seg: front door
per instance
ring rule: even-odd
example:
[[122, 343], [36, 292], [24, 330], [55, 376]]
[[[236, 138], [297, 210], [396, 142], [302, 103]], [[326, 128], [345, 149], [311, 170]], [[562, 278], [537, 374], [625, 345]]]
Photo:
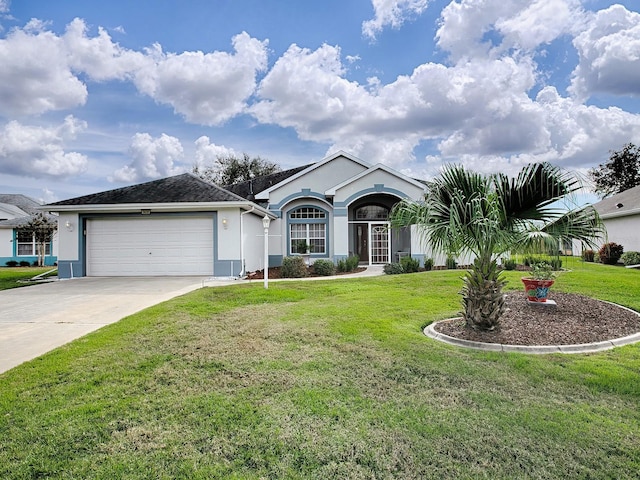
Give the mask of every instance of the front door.
[[369, 225], [365, 223], [360, 223], [355, 225], [355, 232], [356, 240], [355, 238], [356, 252], [360, 262], [368, 264], [369, 262]]

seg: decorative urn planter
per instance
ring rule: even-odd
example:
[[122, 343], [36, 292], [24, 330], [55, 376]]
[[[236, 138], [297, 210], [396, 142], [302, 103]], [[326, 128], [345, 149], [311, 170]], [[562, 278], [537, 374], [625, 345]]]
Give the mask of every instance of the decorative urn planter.
[[524, 284], [527, 297], [530, 302], [542, 303], [546, 302], [548, 297], [549, 289], [554, 283], [553, 279], [540, 280], [532, 278], [523, 278], [521, 279]]

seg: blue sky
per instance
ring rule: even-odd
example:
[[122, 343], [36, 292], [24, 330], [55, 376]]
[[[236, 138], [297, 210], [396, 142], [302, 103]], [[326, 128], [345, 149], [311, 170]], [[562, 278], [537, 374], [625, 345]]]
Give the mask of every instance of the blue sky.
[[513, 173], [529, 161], [548, 161], [581, 174], [607, 160], [610, 151], [640, 140], [640, 18], [637, 1], [565, 0], [328, 0], [322, 2], [251, 0], [174, 0], [97, 1], [0, 0], [0, 169], [0, 192], [25, 194], [49, 202], [189, 171], [195, 163], [210, 164], [218, 155], [243, 154], [265, 157], [286, 169], [315, 161], [340, 148], [372, 163], [383, 163], [414, 177], [431, 178], [444, 163], [459, 163], [480, 171]]

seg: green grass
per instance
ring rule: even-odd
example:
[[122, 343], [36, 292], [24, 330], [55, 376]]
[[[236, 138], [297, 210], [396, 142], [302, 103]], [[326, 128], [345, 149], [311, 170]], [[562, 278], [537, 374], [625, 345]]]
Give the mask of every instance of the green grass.
[[51, 270], [56, 267], [0, 267], [0, 290], [3, 290], [25, 286], [32, 285], [36, 282], [29, 282], [30, 279], [35, 276]]
[[[146, 310], [0, 375], [0, 478], [238, 478], [493, 478], [637, 478], [640, 466], [640, 344], [595, 354], [535, 356], [478, 352], [445, 345], [425, 337], [420, 330], [430, 322], [457, 314], [461, 271], [436, 271], [417, 274], [346, 280], [271, 283], [268, 291], [258, 284], [202, 289]], [[576, 261], [571, 271], [561, 274], [554, 289], [590, 294], [640, 310], [640, 272]], [[518, 272], [508, 272], [509, 287], [521, 289]]]

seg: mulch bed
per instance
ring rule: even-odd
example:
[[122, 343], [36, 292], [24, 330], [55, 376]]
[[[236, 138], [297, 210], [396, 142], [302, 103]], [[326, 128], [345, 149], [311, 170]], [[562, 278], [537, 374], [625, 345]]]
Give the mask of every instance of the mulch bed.
[[524, 292], [506, 292], [507, 310], [500, 320], [500, 324], [494, 331], [488, 332], [478, 331], [467, 327], [464, 321], [460, 319], [438, 323], [434, 327], [436, 331], [453, 337], [478, 342], [517, 345], [567, 345], [588, 343], [614, 339], [640, 332], [640, 315], [612, 304], [581, 295], [568, 293], [554, 292], [549, 297], [557, 302], [557, 307], [533, 306], [528, 304]]
[[[281, 279], [281, 271], [280, 267], [270, 267], [269, 270], [269, 279]], [[250, 272], [247, 277], [249, 280], [253, 280], [264, 279], [264, 270], [260, 270], [255, 272]], [[360, 267], [350, 272], [336, 272], [335, 275], [347, 275], [362, 272], [366, 270], [366, 267]], [[312, 266], [307, 268], [307, 277], [321, 277], [315, 273]]]

